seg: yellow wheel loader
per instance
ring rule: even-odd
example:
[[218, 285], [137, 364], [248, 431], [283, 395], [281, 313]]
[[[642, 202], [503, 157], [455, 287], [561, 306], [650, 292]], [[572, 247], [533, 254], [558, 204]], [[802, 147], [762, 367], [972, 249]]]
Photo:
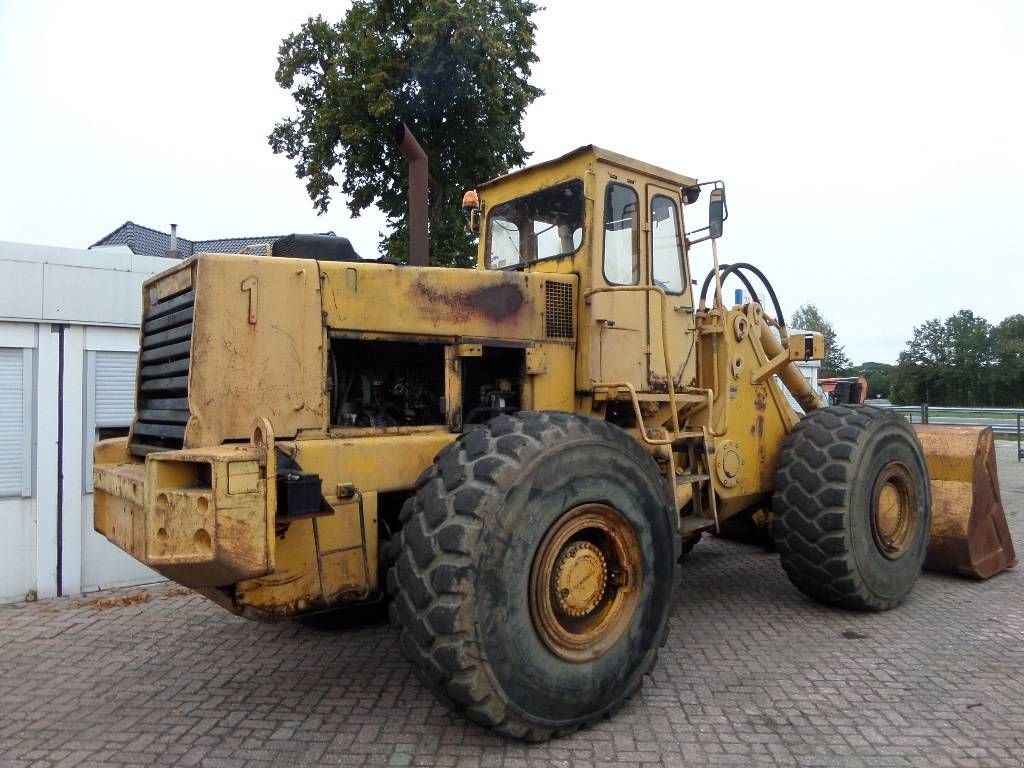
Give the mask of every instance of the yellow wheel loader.
[[[756, 514], [768, 520], [785, 571], [799, 591], [842, 608], [888, 610], [908, 595], [924, 563], [985, 578], [1015, 562], [1001, 506], [990, 431], [931, 428], [922, 434], [896, 414], [865, 406], [825, 407], [793, 363], [824, 354], [820, 334], [789, 335], [770, 284], [751, 264], [719, 265], [716, 245], [727, 215], [724, 185], [704, 182], [588, 145], [564, 156], [482, 184], [465, 198], [469, 227], [480, 235], [477, 269], [428, 268], [423, 186], [410, 185], [413, 231], [409, 265], [357, 259], [344, 239], [297, 236], [258, 253], [198, 254], [145, 283], [135, 419], [128, 438], [103, 441], [95, 447], [95, 528], [138, 560], [237, 614], [257, 619], [299, 618], [388, 600], [401, 646], [426, 685], [451, 707], [490, 729], [529, 740], [546, 739], [610, 715], [637, 691], [664, 641], [681, 554], [704, 533]], [[732, 276], [746, 283], [752, 302], [731, 308], [722, 302], [721, 281]], [[691, 272], [690, 252], [702, 243], [714, 266], [703, 281]], [[402, 143], [422, 184], [424, 155], [407, 132]], [[687, 233], [688, 212], [707, 200], [707, 226]], [[800, 416], [786, 402], [787, 387], [808, 415]]]

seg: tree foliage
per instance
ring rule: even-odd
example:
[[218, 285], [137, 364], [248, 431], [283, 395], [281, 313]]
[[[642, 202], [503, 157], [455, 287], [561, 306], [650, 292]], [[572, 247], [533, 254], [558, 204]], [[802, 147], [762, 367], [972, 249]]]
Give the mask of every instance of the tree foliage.
[[992, 352], [995, 363], [993, 382], [994, 386], [995, 404], [1006, 406], [1017, 406], [1024, 405], [1024, 314], [1015, 314], [1003, 320], [991, 333]]
[[393, 139], [392, 129], [398, 120], [405, 120], [428, 155], [430, 172], [429, 220], [432, 264], [469, 265], [473, 260], [473, 240], [466, 232], [460, 205], [463, 192], [524, 162], [522, 119], [525, 108], [543, 92], [529, 83], [534, 54], [536, 5], [528, 0], [355, 0], [347, 15], [336, 23], [313, 17], [282, 42], [276, 80], [294, 96], [296, 114], [277, 123], [269, 138], [273, 151], [290, 157], [316, 208], [323, 214], [330, 204], [336, 166], [342, 171], [341, 187], [353, 217], [376, 202], [394, 229], [381, 244], [381, 254], [405, 260], [408, 245], [406, 164]]
[[839, 344], [837, 335], [831, 323], [825, 318], [814, 304], [804, 304], [793, 314], [790, 325], [791, 328], [811, 331], [820, 333], [824, 336], [825, 350], [825, 356], [822, 362], [822, 376], [826, 377], [843, 375], [853, 365], [846, 354], [843, 346]]
[[932, 319], [914, 328], [913, 337], [900, 355], [893, 377], [893, 398], [895, 402], [906, 403], [926, 402], [936, 405], [979, 406], [1024, 406], [1024, 315], [1012, 315], [993, 327], [988, 321], [969, 310], [961, 310], [944, 320]]
[[864, 376], [868, 384], [868, 398], [891, 398], [892, 376], [895, 366], [891, 364], [876, 362], [864, 362], [848, 371], [849, 375], [859, 375]]

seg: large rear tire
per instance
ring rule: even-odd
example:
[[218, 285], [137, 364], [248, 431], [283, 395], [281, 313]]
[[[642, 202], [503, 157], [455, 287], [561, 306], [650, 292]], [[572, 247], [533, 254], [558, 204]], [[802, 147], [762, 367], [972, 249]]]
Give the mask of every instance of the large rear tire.
[[674, 587], [679, 538], [674, 513], [656, 462], [631, 438], [612, 424], [561, 413], [525, 413], [499, 417], [466, 433], [440, 453], [401, 512], [402, 527], [394, 541], [395, 564], [388, 573], [392, 619], [401, 629], [401, 649], [436, 696], [474, 721], [503, 734], [534, 741], [566, 733], [613, 713], [640, 687], [664, 640]]
[[909, 593], [920, 573], [927, 549], [931, 517], [930, 489], [924, 452], [911, 425], [899, 415], [870, 406], [835, 406], [807, 414], [787, 437], [778, 462], [773, 499], [774, 522], [773, 535], [786, 573], [797, 588], [820, 602], [861, 610], [886, 610], [899, 604]]

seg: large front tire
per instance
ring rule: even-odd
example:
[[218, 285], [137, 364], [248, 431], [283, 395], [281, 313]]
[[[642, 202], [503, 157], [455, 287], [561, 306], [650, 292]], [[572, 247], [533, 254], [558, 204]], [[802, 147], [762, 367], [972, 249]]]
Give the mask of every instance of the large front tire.
[[401, 629], [401, 647], [427, 685], [446, 703], [476, 722], [504, 734], [535, 741], [570, 731], [613, 713], [639, 688], [664, 639], [675, 580], [678, 540], [675, 518], [658, 465], [624, 432], [601, 421], [567, 414], [526, 413], [500, 417], [471, 430], [445, 449], [426, 472], [402, 512], [403, 525], [394, 542], [396, 560], [388, 575], [393, 620]]
[[861, 610], [886, 610], [899, 604], [911, 590], [921, 570], [927, 549], [931, 518], [931, 498], [927, 467], [922, 447], [909, 423], [897, 414], [869, 406], [835, 406], [807, 414], [786, 439], [778, 461], [773, 499], [775, 544], [788, 577], [798, 589], [820, 602]]

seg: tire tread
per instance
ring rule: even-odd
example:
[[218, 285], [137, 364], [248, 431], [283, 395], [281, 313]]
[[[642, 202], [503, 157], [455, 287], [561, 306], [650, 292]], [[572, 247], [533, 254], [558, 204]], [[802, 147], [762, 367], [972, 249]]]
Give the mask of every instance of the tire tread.
[[909, 431], [911, 438], [916, 442], [912, 429], [900, 415], [871, 406], [846, 405], [814, 411], [803, 417], [787, 438], [777, 464], [772, 505], [774, 514], [773, 535], [785, 571], [790, 580], [801, 592], [823, 603], [859, 610], [887, 610], [899, 603], [901, 599], [886, 599], [874, 594], [859, 576], [851, 544], [845, 532], [845, 522], [856, 463], [860, 459], [867, 433], [873, 427], [887, 421]]
[[[486, 504], [500, 505], [510, 478], [549, 448], [573, 440], [593, 438], [611, 442], [640, 462], [652, 461], [639, 445], [625, 433], [593, 418], [553, 412], [522, 412], [515, 416], [502, 416], [470, 430], [444, 449], [419, 479], [417, 492], [407, 500], [399, 516], [404, 524], [394, 538], [390, 552], [393, 558], [386, 582], [393, 600], [390, 620], [400, 628], [402, 654], [416, 666], [420, 678], [440, 700], [474, 722], [503, 734], [531, 742], [568, 734], [614, 713], [637, 691], [639, 684], [626, 691], [608, 711], [568, 727], [546, 728], [528, 720], [507, 706], [484, 666], [482, 654], [473, 635], [466, 596], [473, 594], [474, 557], [482, 527], [480, 509]], [[646, 654], [638, 681], [654, 667], [657, 651]]]

